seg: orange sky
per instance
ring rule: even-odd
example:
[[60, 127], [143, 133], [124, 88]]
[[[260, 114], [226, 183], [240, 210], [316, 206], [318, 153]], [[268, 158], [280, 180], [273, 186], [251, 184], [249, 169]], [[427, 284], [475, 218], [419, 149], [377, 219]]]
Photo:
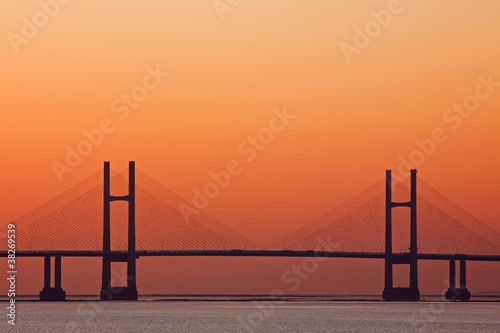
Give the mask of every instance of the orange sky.
[[[0, 130], [2, 223], [16, 219], [102, 168], [102, 161], [108, 160], [115, 171], [125, 169], [129, 160], [135, 160], [139, 168], [190, 202], [194, 190], [210, 181], [209, 172], [222, 170], [230, 160], [241, 161], [242, 170], [204, 210], [234, 229], [261, 244], [272, 243], [329, 210], [383, 176], [386, 169], [398, 170], [400, 159], [418, 155], [415, 140], [429, 139], [436, 128], [442, 129], [446, 138], [418, 167], [419, 176], [493, 228], [500, 231], [500, 188], [498, 147], [500, 143], [500, 86], [485, 86], [479, 78], [500, 82], [499, 1], [401, 1], [398, 7], [389, 1], [245, 1], [219, 16], [211, 1], [72, 1], [61, 6], [27, 38], [25, 23], [43, 19], [38, 1], [1, 1], [0, 6], [0, 74]], [[238, 145], [268, 126], [276, 108], [297, 116], [249, 163], [238, 151]], [[114, 126], [81, 162], [59, 180], [53, 168], [54, 162], [65, 164], [67, 145], [73, 149], [86, 138], [81, 131], [96, 129], [104, 118]], [[142, 84], [148, 68], [170, 73], [127, 114], [113, 111], [113, 102]], [[346, 59], [341, 47], [343, 42], [355, 46], [355, 31], [375, 22], [373, 12], [387, 11], [388, 7], [397, 9], [386, 26], [371, 35], [369, 43]], [[264, 278], [273, 261], [253, 259], [258, 282], [251, 292], [268, 293], [274, 284]], [[463, 113], [459, 126], [452, 105], [473, 101], [481, 84], [480, 94], [487, 94], [475, 111]], [[241, 291], [237, 286], [225, 288], [214, 283], [206, 292]], [[365, 292], [367, 288], [376, 292], [379, 284], [356, 289], [354, 281], [345, 290]], [[339, 292], [343, 290], [308, 286], [306, 292]], [[360, 271], [372, 266], [382, 272], [382, 263], [357, 266]], [[169, 292], [190, 292], [186, 286], [165, 290]], [[25, 289], [37, 292], [41, 278]], [[219, 268], [226, 259], [214, 259], [209, 262]], [[283, 261], [278, 266], [288, 267], [294, 261]], [[82, 291], [74, 283], [69, 291]], [[140, 259], [145, 268], [151, 259]], [[439, 284], [430, 289], [439, 292]]]

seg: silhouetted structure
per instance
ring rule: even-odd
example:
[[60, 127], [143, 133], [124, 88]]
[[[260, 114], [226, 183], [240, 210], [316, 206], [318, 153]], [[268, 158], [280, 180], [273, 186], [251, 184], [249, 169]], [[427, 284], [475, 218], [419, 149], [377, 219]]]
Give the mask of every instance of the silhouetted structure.
[[[129, 161], [129, 194], [125, 196], [111, 196], [110, 191], [110, 162], [104, 162], [104, 205], [103, 228], [103, 251], [102, 274], [102, 285], [100, 295], [100, 300], [137, 300], [138, 294], [136, 284], [136, 260], [135, 237], [135, 162]], [[117, 201], [123, 200], [128, 202], [128, 250], [125, 257], [121, 256], [115, 256], [111, 253], [110, 214], [112, 201]], [[111, 262], [122, 262], [127, 261], [127, 286], [123, 287], [111, 287]]]
[[[346, 201], [267, 248], [263, 248], [192, 205], [139, 170], [136, 175], [135, 162], [129, 162], [129, 170], [111, 174], [109, 162], [104, 162], [104, 184], [101, 172], [96, 173], [14, 222], [19, 233], [16, 237], [16, 257], [44, 257], [44, 286], [40, 294], [40, 300], [65, 300], [65, 293], [61, 286], [61, 257], [102, 257], [102, 281], [100, 300], [137, 300], [136, 271], [136, 259], [140, 256], [178, 256], [275, 257], [317, 257], [385, 259], [385, 285], [383, 296], [384, 300], [419, 300], [417, 260], [433, 260], [450, 261], [450, 286], [445, 296], [450, 300], [470, 300], [470, 293], [466, 287], [466, 261], [500, 261], [500, 234], [477, 219], [420, 179], [418, 202], [416, 187], [416, 170], [411, 170], [410, 187], [397, 181], [392, 188], [391, 171], [387, 169], [385, 179], [381, 179]], [[127, 262], [127, 285], [122, 287], [111, 287], [111, 266], [113, 262]], [[406, 264], [410, 266], [409, 288], [393, 288], [393, 265]], [[127, 201], [128, 209], [113, 210], [113, 216], [123, 216], [117, 225], [113, 224], [113, 232], [120, 236], [111, 238], [111, 201]], [[396, 207], [410, 208], [410, 234], [406, 232], [408, 218], [391, 210]], [[392, 196], [409, 191], [410, 202], [392, 202]], [[55, 286], [51, 288], [51, 257], [55, 257]], [[460, 286], [456, 287], [455, 261], [460, 261]], [[111, 181], [115, 191], [129, 194], [121, 196], [110, 196]], [[7, 246], [3, 243], [0, 257], [8, 257]], [[417, 204], [419, 212], [419, 238], [417, 238]], [[128, 237], [127, 248], [120, 247], [122, 241]], [[136, 217], [138, 236], [136, 245]], [[128, 218], [128, 228], [123, 224]], [[136, 214], [136, 203], [140, 208]], [[385, 228], [381, 226], [385, 218]]]
[[466, 261], [462, 259], [460, 262], [460, 285], [458, 289], [456, 287], [455, 261], [456, 260], [450, 260], [449, 265], [449, 289], [445, 294], [446, 300], [456, 301], [454, 300], [466, 301], [470, 300], [470, 293], [466, 286]]
[[[409, 202], [397, 203], [392, 201], [392, 185], [391, 170], [386, 170], [386, 217], [385, 272], [385, 287], [383, 293], [383, 300], [408, 300], [417, 301], [420, 297], [418, 286], [418, 271], [417, 248], [417, 206], [416, 183], [416, 170], [411, 169], [411, 197]], [[393, 258], [392, 247], [392, 207], [409, 207], [411, 211], [410, 224], [410, 254], [407, 259], [399, 260]], [[393, 264], [410, 264], [410, 278], [409, 288], [395, 288], [393, 285]]]
[[51, 256], [45, 256], [44, 263], [44, 285], [43, 289], [40, 293], [40, 300], [45, 301], [64, 301], [66, 296], [66, 295], [61, 286], [61, 257], [56, 255], [55, 260], [55, 285], [52, 289], [51, 284]]

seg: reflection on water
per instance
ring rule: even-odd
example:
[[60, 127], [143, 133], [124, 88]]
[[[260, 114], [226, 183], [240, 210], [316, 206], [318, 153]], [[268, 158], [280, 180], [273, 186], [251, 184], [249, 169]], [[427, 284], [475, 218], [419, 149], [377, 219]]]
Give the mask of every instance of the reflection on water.
[[[500, 332], [500, 302], [477, 302], [455, 303], [435, 301], [430, 297], [425, 302], [403, 302], [399, 303], [372, 301], [359, 301], [361, 297], [293, 297], [282, 300], [271, 300], [265, 297], [191, 296], [148, 296], [137, 302], [105, 302], [91, 301], [45, 302], [17, 301], [17, 315], [16, 328], [18, 332], [188, 332], [196, 333], [201, 332], [455, 332]], [[0, 325], [0, 331], [5, 332], [8, 325], [6, 318]], [[337, 299], [344, 298], [344, 301], [331, 301]]]

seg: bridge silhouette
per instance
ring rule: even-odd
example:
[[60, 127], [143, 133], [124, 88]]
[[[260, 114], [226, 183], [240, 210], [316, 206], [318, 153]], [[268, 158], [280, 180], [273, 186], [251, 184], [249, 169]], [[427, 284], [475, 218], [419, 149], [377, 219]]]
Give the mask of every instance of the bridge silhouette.
[[[420, 296], [418, 285], [418, 260], [449, 260], [449, 288], [445, 295], [448, 300], [470, 300], [470, 293], [466, 286], [466, 261], [500, 261], [500, 234], [467, 212], [417, 176], [416, 170], [411, 170], [411, 176], [401, 182], [393, 182], [390, 170], [386, 171], [386, 177], [379, 180], [345, 202], [268, 247], [264, 247], [235, 231], [178, 196], [140, 170], [135, 170], [135, 162], [130, 162], [128, 171], [116, 172], [110, 169], [109, 162], [105, 162], [104, 168], [51, 200], [13, 222], [16, 228], [16, 257], [44, 257], [44, 287], [40, 294], [40, 300], [65, 300], [66, 295], [61, 285], [61, 257], [102, 257], [102, 282], [100, 300], [136, 300], [138, 296], [136, 284], [136, 259], [147, 256], [327, 257], [383, 259], [385, 264], [384, 300], [418, 300]], [[127, 286], [111, 286], [111, 262], [127, 262]], [[393, 265], [410, 265], [409, 288], [395, 288], [393, 284]], [[51, 257], [55, 258], [55, 285], [51, 286]], [[456, 285], [455, 260], [460, 262], [460, 284]], [[6, 244], [1, 244], [0, 255], [5, 257], [9, 253]]]

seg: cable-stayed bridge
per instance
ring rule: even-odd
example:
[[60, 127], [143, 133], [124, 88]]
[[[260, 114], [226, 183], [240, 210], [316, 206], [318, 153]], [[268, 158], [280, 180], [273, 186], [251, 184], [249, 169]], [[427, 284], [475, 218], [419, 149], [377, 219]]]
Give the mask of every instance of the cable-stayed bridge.
[[[383, 296], [385, 300], [418, 300], [420, 296], [418, 288], [418, 260], [450, 260], [450, 287], [445, 296], [449, 299], [467, 300], [471, 296], [466, 287], [466, 261], [500, 261], [500, 234], [467, 212], [424, 181], [417, 178], [415, 169], [404, 183], [392, 182], [390, 171], [386, 171], [386, 176], [343, 203], [284, 238], [265, 248], [230, 228], [178, 196], [141, 171], [135, 169], [135, 162], [130, 162], [129, 171], [114, 172], [106, 161], [105, 167], [73, 187], [13, 222], [16, 230], [16, 257], [45, 257], [44, 288], [40, 294], [42, 300], [64, 300], [65, 294], [61, 285], [61, 257], [103, 257], [101, 300], [137, 299], [136, 274], [135, 261], [142, 256], [225, 256], [310, 257], [335, 257], [385, 259], [385, 286]], [[393, 265], [406, 264], [410, 266], [410, 288], [394, 288], [392, 279]], [[111, 287], [111, 262], [127, 262], [127, 287]], [[455, 261], [460, 261], [460, 285], [455, 285]], [[51, 287], [51, 257], [55, 257], [55, 286]], [[6, 242], [0, 246], [1, 256], [7, 256], [8, 250]]]

